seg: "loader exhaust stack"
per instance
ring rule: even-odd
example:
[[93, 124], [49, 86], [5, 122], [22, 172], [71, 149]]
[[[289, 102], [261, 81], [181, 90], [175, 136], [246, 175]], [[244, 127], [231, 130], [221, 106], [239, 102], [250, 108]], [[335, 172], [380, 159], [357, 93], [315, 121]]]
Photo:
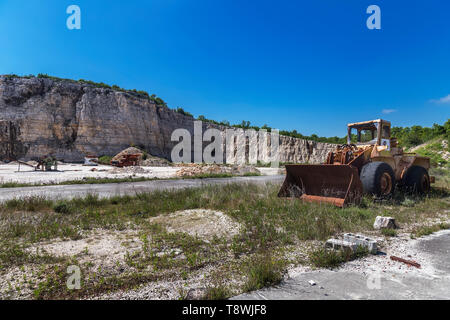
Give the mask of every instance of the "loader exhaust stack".
[[340, 207], [344, 207], [349, 203], [359, 203], [363, 192], [363, 188], [357, 168], [350, 165], [329, 165], [286, 165], [286, 178], [277, 196], [282, 197], [299, 198], [308, 202], [317, 202], [330, 203]]

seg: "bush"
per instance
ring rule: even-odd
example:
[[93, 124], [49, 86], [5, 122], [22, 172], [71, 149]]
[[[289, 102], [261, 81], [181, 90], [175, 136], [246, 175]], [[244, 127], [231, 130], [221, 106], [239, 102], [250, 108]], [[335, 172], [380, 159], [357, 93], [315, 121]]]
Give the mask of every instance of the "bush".
[[183, 108], [179, 107], [175, 110], [178, 113], [182, 114], [189, 117], [193, 117], [194, 116], [190, 113], [185, 111]]
[[60, 201], [62, 202], [56, 202], [58, 203], [54, 204], [53, 209], [56, 213], [68, 214], [71, 213], [71, 209], [70, 205], [66, 202], [64, 201]]
[[103, 164], [109, 165], [113, 157], [109, 156], [102, 156], [98, 158], [98, 163]]

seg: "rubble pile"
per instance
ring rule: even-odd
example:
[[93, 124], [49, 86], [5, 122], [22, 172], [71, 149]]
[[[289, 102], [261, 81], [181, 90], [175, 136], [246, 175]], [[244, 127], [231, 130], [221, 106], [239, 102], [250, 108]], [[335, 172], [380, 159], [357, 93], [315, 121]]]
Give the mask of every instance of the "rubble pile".
[[139, 155], [138, 165], [142, 166], [163, 167], [172, 166], [171, 162], [163, 158], [156, 157], [148, 154], [137, 148], [133, 147], [130, 147], [122, 151], [112, 158], [112, 161], [120, 161], [124, 156], [129, 155]]
[[190, 177], [202, 175], [207, 175], [212, 174], [210, 175], [223, 174], [238, 175], [255, 174], [259, 174], [259, 171], [255, 167], [251, 166], [237, 166], [239, 165], [231, 166], [227, 166], [214, 164], [210, 165], [198, 164], [186, 164], [181, 169], [176, 172], [176, 176], [181, 177]]
[[114, 174], [144, 174], [151, 173], [151, 171], [141, 168], [143, 167], [137, 166], [128, 166], [130, 167], [115, 168], [109, 171], [109, 173]]
[[141, 159], [143, 155], [143, 152], [139, 149], [134, 147], [130, 147], [120, 152], [115, 156], [112, 159], [112, 161], [120, 161], [124, 155], [130, 155], [139, 154]]
[[172, 163], [169, 161], [163, 158], [155, 157], [156, 156], [147, 155], [146, 157], [148, 158], [141, 160], [140, 164], [143, 166], [158, 167], [165, 167], [172, 166]]

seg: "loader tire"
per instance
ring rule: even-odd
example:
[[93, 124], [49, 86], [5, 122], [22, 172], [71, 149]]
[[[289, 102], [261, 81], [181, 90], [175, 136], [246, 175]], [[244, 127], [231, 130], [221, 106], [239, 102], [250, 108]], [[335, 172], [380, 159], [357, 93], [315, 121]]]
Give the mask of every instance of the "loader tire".
[[374, 195], [380, 198], [386, 198], [391, 197], [393, 193], [395, 188], [395, 178], [394, 173], [390, 165], [384, 162], [371, 162], [362, 167], [360, 178], [363, 186], [364, 192], [368, 194]]
[[427, 194], [430, 190], [430, 178], [426, 169], [420, 166], [413, 166], [408, 169], [405, 176], [403, 183], [409, 193], [410, 192], [420, 194]]

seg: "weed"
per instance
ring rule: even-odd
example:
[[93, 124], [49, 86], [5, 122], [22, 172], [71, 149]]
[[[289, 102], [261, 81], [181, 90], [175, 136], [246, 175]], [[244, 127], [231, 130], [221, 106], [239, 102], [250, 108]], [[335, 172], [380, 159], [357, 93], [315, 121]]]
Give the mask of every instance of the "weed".
[[244, 286], [244, 291], [248, 292], [260, 289], [268, 286], [275, 285], [281, 282], [283, 278], [284, 270], [284, 263], [280, 261], [269, 255], [265, 255], [261, 256], [258, 256], [250, 261], [250, 264], [248, 268], [248, 279]]
[[206, 293], [202, 299], [203, 300], [224, 300], [228, 299], [231, 295], [230, 291], [228, 287], [222, 284], [220, 285], [207, 287]]
[[335, 268], [345, 262], [363, 257], [368, 254], [368, 250], [363, 247], [358, 247], [354, 253], [350, 250], [335, 250], [324, 248], [320, 248], [309, 252], [309, 257], [310, 261], [315, 267], [320, 268]]
[[396, 237], [397, 235], [397, 231], [393, 229], [386, 228], [382, 228], [384, 229], [381, 229], [381, 232], [384, 236], [389, 237]]
[[450, 228], [450, 224], [446, 223], [438, 223], [440, 224], [436, 224], [429, 226], [422, 226], [418, 227], [413, 230], [412, 235], [415, 237], [420, 237], [432, 234], [433, 233], [442, 230], [448, 229]]
[[111, 156], [102, 156], [98, 158], [98, 162], [101, 164], [110, 165], [110, 163], [113, 157]]

